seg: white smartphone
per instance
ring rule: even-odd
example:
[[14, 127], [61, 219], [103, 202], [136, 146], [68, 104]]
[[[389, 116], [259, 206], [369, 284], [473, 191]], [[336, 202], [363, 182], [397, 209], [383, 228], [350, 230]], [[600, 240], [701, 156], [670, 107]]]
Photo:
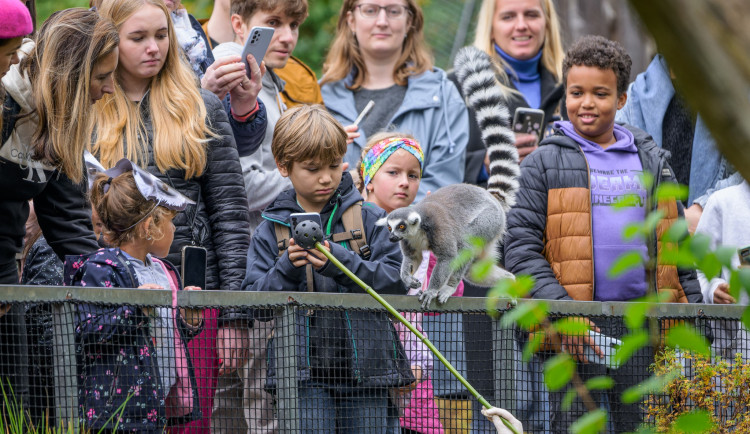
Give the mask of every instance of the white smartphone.
[[614, 361], [614, 355], [616, 351], [622, 343], [619, 339], [614, 338], [594, 331], [593, 330], [588, 333], [593, 339], [596, 345], [601, 349], [605, 356], [601, 357], [593, 350], [591, 346], [586, 345], [584, 354], [589, 362], [605, 365], [613, 369], [618, 369], [619, 365]]
[[535, 134], [541, 141], [544, 130], [544, 120], [545, 114], [543, 110], [523, 107], [518, 107], [515, 112], [512, 128], [514, 133]]
[[259, 66], [261, 62], [262, 62], [274, 33], [274, 28], [266, 27], [252, 27], [246, 40], [242, 54], [242, 61], [246, 68], [246, 73], [248, 77], [251, 77], [251, 73], [249, 65], [247, 61], [247, 55], [252, 54]]

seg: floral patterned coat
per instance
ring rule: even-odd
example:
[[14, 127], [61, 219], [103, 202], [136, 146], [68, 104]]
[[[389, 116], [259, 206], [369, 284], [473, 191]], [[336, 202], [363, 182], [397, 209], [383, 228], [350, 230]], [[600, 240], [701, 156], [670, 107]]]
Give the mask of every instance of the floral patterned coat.
[[[149, 318], [138, 306], [116, 305], [103, 305], [82, 303], [76, 306], [76, 351], [78, 376], [79, 416], [89, 430], [97, 431], [104, 427], [112, 429], [119, 414], [118, 431], [162, 432], [168, 424], [165, 407], [166, 392], [161, 385], [154, 343], [149, 333]], [[119, 248], [103, 249], [87, 255], [66, 257], [64, 271], [64, 284], [70, 286], [110, 287], [135, 288], [139, 285], [134, 267]], [[194, 374], [188, 358], [190, 380], [193, 384], [193, 413], [180, 421], [170, 421], [169, 425], [200, 418], [200, 411]], [[187, 354], [188, 334], [195, 335], [182, 327], [178, 327]], [[172, 265], [163, 260], [174, 272]]]

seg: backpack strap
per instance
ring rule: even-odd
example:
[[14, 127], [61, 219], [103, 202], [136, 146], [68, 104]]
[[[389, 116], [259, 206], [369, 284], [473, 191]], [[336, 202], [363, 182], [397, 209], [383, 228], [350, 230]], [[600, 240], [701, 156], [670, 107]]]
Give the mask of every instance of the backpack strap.
[[[290, 232], [290, 228], [274, 221], [274, 229], [276, 237], [278, 249], [278, 255], [280, 258], [289, 246]], [[314, 282], [313, 269], [311, 264], [307, 264], [305, 269], [306, 281], [308, 292], [314, 292]]]
[[339, 243], [347, 240], [352, 250], [366, 260], [369, 259], [371, 252], [367, 244], [362, 215], [362, 201], [358, 201], [343, 212], [342, 216], [342, 220], [345, 230], [344, 232], [333, 234], [331, 236], [331, 241]]

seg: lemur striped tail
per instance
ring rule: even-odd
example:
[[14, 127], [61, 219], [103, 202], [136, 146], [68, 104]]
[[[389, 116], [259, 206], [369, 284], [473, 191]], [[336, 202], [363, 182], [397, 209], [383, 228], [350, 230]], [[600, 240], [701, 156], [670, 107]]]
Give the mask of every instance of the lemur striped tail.
[[457, 53], [454, 64], [455, 72], [469, 107], [475, 111], [482, 139], [486, 146], [489, 154], [489, 176], [487, 190], [499, 199], [506, 212], [515, 204], [515, 196], [519, 187], [518, 178], [520, 173], [518, 152], [515, 146], [515, 137], [510, 127], [510, 115], [502, 92], [494, 76], [494, 67], [488, 55], [475, 47], [470, 46], [462, 49]]

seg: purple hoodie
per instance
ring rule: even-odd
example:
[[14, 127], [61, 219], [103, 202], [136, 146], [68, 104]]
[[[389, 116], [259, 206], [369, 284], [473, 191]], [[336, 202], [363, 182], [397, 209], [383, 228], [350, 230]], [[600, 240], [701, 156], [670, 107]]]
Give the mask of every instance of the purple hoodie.
[[[643, 222], [645, 218], [647, 193], [639, 177], [643, 170], [632, 133], [619, 125], [613, 126], [616, 143], [604, 149], [597, 144], [581, 137], [570, 122], [556, 122], [555, 126], [579, 144], [588, 162], [591, 188], [593, 252], [594, 260], [594, 301], [627, 301], [646, 295], [647, 283], [645, 268], [641, 265], [616, 278], [609, 278], [607, 274], [615, 260], [623, 254], [635, 250], [641, 252], [644, 259], [649, 258], [645, 241], [641, 239], [625, 240], [622, 235], [627, 224]], [[610, 206], [621, 200], [627, 194], [636, 194], [640, 199], [632, 206], [618, 210]]]

